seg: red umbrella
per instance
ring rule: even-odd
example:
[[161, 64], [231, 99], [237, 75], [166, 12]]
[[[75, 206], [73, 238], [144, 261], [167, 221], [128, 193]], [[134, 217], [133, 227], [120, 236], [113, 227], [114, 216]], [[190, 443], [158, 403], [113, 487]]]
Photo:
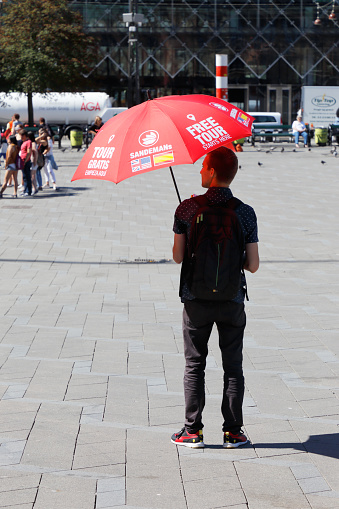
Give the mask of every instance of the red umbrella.
[[108, 121], [100, 130], [87, 150], [71, 181], [82, 179], [98, 179], [112, 181], [116, 183], [138, 174], [147, 172], [167, 166], [175, 165], [195, 162], [204, 155], [220, 146], [229, 144], [234, 140], [251, 135], [252, 117], [238, 108], [223, 100], [210, 96], [198, 94], [179, 96], [167, 96], [146, 101], [119, 114]]

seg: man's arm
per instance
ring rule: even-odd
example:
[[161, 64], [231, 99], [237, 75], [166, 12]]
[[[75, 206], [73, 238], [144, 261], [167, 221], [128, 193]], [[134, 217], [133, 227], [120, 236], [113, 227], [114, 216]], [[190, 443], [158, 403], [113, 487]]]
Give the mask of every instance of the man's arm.
[[27, 150], [27, 152], [26, 157], [24, 162], [27, 163], [29, 161], [30, 161], [32, 150], [32, 145], [30, 145]]
[[186, 235], [184, 234], [174, 234], [173, 256], [173, 260], [177, 263], [179, 264], [183, 261], [184, 257], [185, 250], [186, 244]]
[[246, 256], [244, 265], [244, 269], [252, 273], [254, 273], [258, 270], [259, 266], [259, 260], [258, 243], [249, 243], [245, 245], [245, 252]]

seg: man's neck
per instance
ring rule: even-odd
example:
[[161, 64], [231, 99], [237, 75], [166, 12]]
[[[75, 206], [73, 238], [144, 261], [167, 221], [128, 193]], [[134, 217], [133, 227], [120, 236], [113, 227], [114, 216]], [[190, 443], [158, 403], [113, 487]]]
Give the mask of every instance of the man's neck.
[[209, 187], [209, 188], [216, 187], [229, 188], [229, 184], [217, 182], [212, 182]]

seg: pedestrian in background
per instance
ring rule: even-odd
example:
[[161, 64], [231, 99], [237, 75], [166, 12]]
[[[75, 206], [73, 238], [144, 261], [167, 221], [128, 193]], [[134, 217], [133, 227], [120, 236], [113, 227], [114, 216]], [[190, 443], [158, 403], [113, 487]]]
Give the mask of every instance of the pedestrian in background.
[[23, 165], [23, 169], [22, 171], [23, 175], [24, 191], [21, 196], [31, 196], [32, 192], [31, 171], [31, 162], [32, 146], [32, 142], [29, 138], [26, 130], [22, 130], [21, 133], [22, 144], [20, 150], [19, 156], [21, 160]]
[[15, 135], [11, 135], [8, 139], [9, 142], [6, 154], [5, 170], [6, 170], [4, 182], [0, 190], [0, 198], [2, 198], [3, 193], [9, 183], [11, 179], [13, 179], [14, 185], [14, 189], [13, 198], [17, 198], [17, 190], [18, 186], [17, 175], [18, 172], [16, 164], [18, 153], [19, 155], [19, 149], [17, 144], [17, 140]]
[[32, 143], [31, 164], [31, 173], [32, 191], [32, 195], [36, 194], [38, 191], [38, 187], [37, 180], [36, 176], [38, 168], [37, 162], [38, 158], [38, 151], [37, 146], [33, 132], [29, 131], [28, 133], [28, 137], [29, 139]]
[[12, 126], [12, 134], [15, 134], [15, 130], [18, 125], [21, 125], [22, 127], [22, 124], [19, 119], [20, 119], [20, 115], [17, 113], [15, 113], [12, 118], [13, 119]]
[[53, 150], [53, 142], [51, 138], [45, 129], [39, 129], [39, 137], [37, 137], [36, 142], [42, 145], [43, 149], [42, 152], [45, 158], [44, 172], [45, 176], [45, 183], [42, 188], [50, 188], [50, 180], [54, 190], [57, 190], [56, 182], [56, 178], [53, 170], [58, 168], [54, 159]]

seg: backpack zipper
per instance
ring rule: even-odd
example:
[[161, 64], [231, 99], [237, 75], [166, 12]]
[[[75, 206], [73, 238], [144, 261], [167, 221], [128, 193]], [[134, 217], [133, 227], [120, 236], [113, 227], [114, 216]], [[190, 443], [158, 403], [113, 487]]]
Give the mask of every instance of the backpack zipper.
[[218, 283], [219, 270], [220, 260], [220, 244], [218, 244], [218, 258], [216, 274], [216, 280], [215, 284], [216, 288], [212, 291], [215, 293], [219, 292], [218, 291], [217, 289]]

